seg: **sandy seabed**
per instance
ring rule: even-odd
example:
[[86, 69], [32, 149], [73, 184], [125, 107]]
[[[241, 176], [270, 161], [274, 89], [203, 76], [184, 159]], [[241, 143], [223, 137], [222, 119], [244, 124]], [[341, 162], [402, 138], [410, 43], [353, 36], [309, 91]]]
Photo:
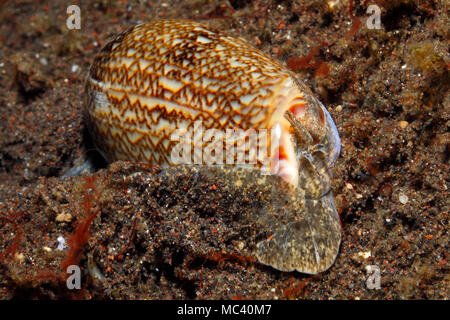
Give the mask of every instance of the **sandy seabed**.
[[[207, 1], [113, 1], [99, 0], [85, 3], [81, 7], [81, 29], [67, 29], [67, 1], [5, 1], [0, 7], [0, 298], [167, 299], [449, 299], [448, 249], [449, 125], [449, 1], [374, 0], [381, 13], [381, 29], [368, 28], [365, 1]], [[183, 18], [202, 22], [245, 39], [291, 68], [326, 106], [336, 123], [342, 142], [341, 154], [334, 169], [333, 192], [342, 224], [343, 235], [340, 252], [334, 264], [328, 271], [314, 276], [291, 272], [281, 272], [257, 262], [253, 254], [256, 241], [251, 225], [242, 224], [236, 217], [252, 210], [253, 191], [243, 186], [230, 191], [221, 177], [187, 173], [168, 177], [152, 166], [118, 162], [93, 174], [63, 179], [59, 177], [91, 150], [82, 117], [84, 80], [95, 55], [109, 39], [132, 25], [157, 18]], [[82, 271], [82, 290], [68, 290], [64, 266], [78, 264]], [[380, 288], [368, 286], [369, 268], [379, 270]], [[59, 236], [65, 239], [67, 247], [58, 251]]]

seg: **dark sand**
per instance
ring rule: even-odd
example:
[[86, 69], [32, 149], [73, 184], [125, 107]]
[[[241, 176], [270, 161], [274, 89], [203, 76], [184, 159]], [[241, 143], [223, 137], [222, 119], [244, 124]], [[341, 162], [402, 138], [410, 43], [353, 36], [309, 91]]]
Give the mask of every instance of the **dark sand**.
[[[23, 298], [169, 299], [176, 298], [211, 299], [449, 299], [448, 249], [449, 125], [449, 1], [370, 1], [381, 7], [382, 30], [367, 29], [365, 1], [328, 1], [337, 4], [332, 8], [324, 1], [154, 1], [87, 1], [81, 8], [81, 30], [67, 30], [67, 1], [2, 1], [0, 14], [0, 299]], [[59, 177], [90, 149], [82, 117], [84, 79], [96, 53], [114, 35], [134, 24], [155, 18], [187, 18], [205, 23], [244, 38], [294, 69], [326, 106], [335, 120], [342, 142], [342, 151], [334, 170], [333, 191], [343, 230], [341, 249], [334, 265], [326, 272], [313, 276], [292, 272], [280, 272], [257, 262], [253, 253], [255, 244], [252, 226], [240, 223], [235, 217], [250, 210], [252, 200], [244, 185], [233, 193], [226, 191], [220, 179], [188, 174], [164, 180], [156, 168], [119, 162], [92, 175], [63, 179]], [[77, 263], [83, 270], [82, 290], [67, 290], [64, 266]], [[367, 288], [368, 265], [380, 269], [381, 289]], [[71, 247], [58, 251], [58, 236], [63, 236]]]

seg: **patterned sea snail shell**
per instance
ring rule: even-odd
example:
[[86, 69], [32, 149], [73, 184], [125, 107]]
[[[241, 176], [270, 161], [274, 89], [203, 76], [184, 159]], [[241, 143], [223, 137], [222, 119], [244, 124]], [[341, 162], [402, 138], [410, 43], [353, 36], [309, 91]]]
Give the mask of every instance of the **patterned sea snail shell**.
[[[200, 121], [205, 129], [213, 128], [224, 131], [229, 128], [250, 129], [276, 129], [279, 142], [275, 151], [268, 141], [271, 154], [271, 172], [279, 175], [294, 186], [302, 185], [316, 173], [310, 173], [302, 180], [300, 157], [311, 163], [311, 154], [319, 152], [326, 168], [331, 167], [339, 153], [340, 145], [338, 133], [329, 113], [304, 84], [290, 71], [264, 53], [243, 40], [199, 23], [175, 20], [161, 20], [134, 26], [107, 44], [97, 56], [91, 67], [87, 81], [86, 121], [96, 146], [108, 161], [125, 160], [159, 164], [172, 164], [171, 151], [178, 142], [171, 139], [171, 135], [180, 128], [187, 132], [193, 129], [195, 121]], [[310, 159], [303, 153], [314, 146], [314, 152], [308, 151]], [[262, 159], [258, 159], [254, 165], [261, 166]], [[320, 196], [322, 191], [312, 193]]]
[[[330, 191], [331, 168], [340, 152], [340, 141], [336, 127], [328, 111], [290, 70], [244, 40], [199, 23], [177, 20], [160, 20], [134, 26], [108, 43], [96, 57], [90, 69], [86, 84], [87, 100], [85, 110], [87, 126], [96, 146], [108, 161], [125, 160], [174, 166], [173, 151], [176, 147], [199, 143], [204, 149], [209, 140], [195, 135], [196, 123], [200, 121], [204, 130], [215, 129], [214, 136], [229, 129], [252, 130], [270, 130], [268, 148], [270, 155], [259, 156], [250, 165], [261, 168], [268, 159], [270, 173], [277, 175], [302, 196], [307, 219], [300, 223], [289, 224], [279, 235], [259, 243], [257, 257], [261, 262], [285, 271], [297, 270], [308, 273], [323, 272], [334, 262], [340, 243], [340, 223]], [[251, 148], [260, 148], [264, 138], [252, 139], [231, 137], [232, 146], [241, 143], [250, 159]], [[215, 164], [230, 164], [225, 159], [230, 150], [230, 144], [218, 146], [224, 152], [216, 158]], [[194, 134], [179, 140], [173, 139], [173, 134], [179, 131]], [[196, 161], [196, 147], [192, 155], [188, 152], [187, 158], [195, 164], [205, 163]], [[232, 165], [241, 165], [235, 161]]]

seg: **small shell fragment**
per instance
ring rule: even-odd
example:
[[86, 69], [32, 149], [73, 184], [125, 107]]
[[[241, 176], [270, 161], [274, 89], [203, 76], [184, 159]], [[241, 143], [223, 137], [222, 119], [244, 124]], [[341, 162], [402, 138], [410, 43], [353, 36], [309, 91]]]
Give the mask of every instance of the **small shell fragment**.
[[408, 196], [404, 195], [405, 194], [401, 194], [400, 193], [399, 198], [400, 203], [405, 204], [407, 203], [409, 199]]
[[[220, 166], [224, 168], [245, 168], [249, 170], [268, 169], [270, 178], [263, 180], [277, 187], [285, 184], [291, 188], [279, 187], [279, 191], [287, 194], [293, 206], [289, 218], [282, 223], [275, 223], [272, 236], [257, 245], [256, 254], [260, 262], [284, 271], [296, 270], [307, 273], [319, 273], [329, 268], [337, 255], [340, 243], [340, 224], [331, 192], [331, 175], [330, 170], [339, 154], [340, 142], [336, 127], [328, 111], [290, 70], [244, 40], [199, 23], [176, 20], [159, 20], [132, 27], [107, 44], [97, 56], [90, 70], [86, 85], [87, 99], [85, 113], [88, 128], [97, 147], [108, 161], [125, 160], [158, 164], [163, 166], [184, 165]], [[245, 132], [244, 136], [229, 135], [227, 130], [239, 130]], [[234, 152], [235, 146], [243, 148], [243, 155]], [[275, 212], [265, 212], [266, 216], [275, 216]]]

